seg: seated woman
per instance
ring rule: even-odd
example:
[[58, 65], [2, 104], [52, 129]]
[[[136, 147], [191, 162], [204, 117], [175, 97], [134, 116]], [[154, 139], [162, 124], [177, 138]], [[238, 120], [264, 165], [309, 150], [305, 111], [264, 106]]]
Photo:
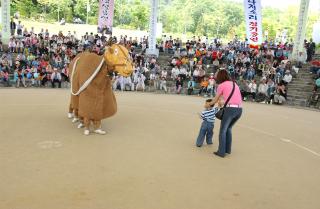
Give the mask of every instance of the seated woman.
[[284, 104], [282, 103], [286, 102], [287, 97], [287, 93], [286, 88], [284, 84], [284, 83], [281, 82], [278, 86], [276, 92], [276, 94], [274, 96], [274, 104]]
[[259, 85], [258, 89], [258, 93], [256, 97], [256, 101], [259, 102], [265, 102], [268, 98], [268, 86], [266, 81], [266, 77], [265, 79], [264, 77]]
[[180, 76], [179, 76], [176, 81], [176, 92], [177, 94], [181, 94], [182, 89], [183, 85], [183, 82]]
[[7, 87], [10, 86], [9, 75], [8, 71], [4, 70], [6, 71], [0, 71], [0, 78]]

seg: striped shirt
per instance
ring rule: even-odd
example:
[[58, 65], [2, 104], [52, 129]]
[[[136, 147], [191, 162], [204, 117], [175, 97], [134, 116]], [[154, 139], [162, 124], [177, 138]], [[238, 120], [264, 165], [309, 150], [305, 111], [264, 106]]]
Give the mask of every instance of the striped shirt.
[[214, 107], [211, 109], [202, 111], [200, 115], [201, 115], [201, 117], [204, 121], [211, 122], [213, 123], [215, 120], [215, 115], [219, 110], [219, 108], [215, 107]]

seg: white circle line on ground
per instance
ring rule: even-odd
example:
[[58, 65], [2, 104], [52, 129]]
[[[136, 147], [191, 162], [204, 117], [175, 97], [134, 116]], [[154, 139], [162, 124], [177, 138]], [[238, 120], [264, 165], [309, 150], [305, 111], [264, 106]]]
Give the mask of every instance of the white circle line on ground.
[[292, 141], [293, 140], [282, 138], [280, 138], [281, 140], [285, 142], [290, 143], [300, 148], [313, 154], [319, 157], [320, 157], [320, 154], [304, 146]]
[[269, 133], [265, 131], [252, 127], [243, 125], [238, 125], [241, 127], [249, 129], [262, 134], [267, 135], [271, 137], [278, 138], [283, 142], [289, 143], [296, 146], [297, 147], [304, 150], [310, 152], [308, 153], [312, 153], [312, 154], [317, 156], [320, 157], [320, 154], [315, 151], [308, 148], [291, 140], [292, 139], [288, 139], [280, 137], [277, 136]]
[[240, 127], [249, 129], [265, 135], [272, 137], [278, 137], [275, 135], [270, 133], [256, 128], [249, 126], [243, 125], [239, 125]]

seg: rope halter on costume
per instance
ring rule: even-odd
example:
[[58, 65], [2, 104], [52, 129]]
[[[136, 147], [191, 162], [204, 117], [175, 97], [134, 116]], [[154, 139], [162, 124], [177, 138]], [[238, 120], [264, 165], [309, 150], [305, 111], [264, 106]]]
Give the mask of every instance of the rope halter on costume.
[[74, 72], [75, 74], [77, 64], [80, 58], [77, 58], [74, 64], [73, 69], [71, 76], [71, 94], [75, 96], [77, 96], [87, 88], [96, 76], [100, 71], [104, 63], [104, 58], [102, 58], [102, 60], [100, 64], [96, 69], [92, 75], [86, 80], [76, 93], [73, 92], [73, 82]]

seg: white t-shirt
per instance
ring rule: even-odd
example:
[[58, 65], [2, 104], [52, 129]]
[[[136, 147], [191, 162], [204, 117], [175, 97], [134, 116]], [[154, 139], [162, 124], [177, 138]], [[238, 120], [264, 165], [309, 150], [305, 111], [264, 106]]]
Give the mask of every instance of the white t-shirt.
[[255, 93], [257, 89], [257, 84], [255, 83], [251, 83], [247, 86], [249, 86], [250, 90], [251, 93]]
[[199, 70], [194, 70], [193, 75], [194, 76], [196, 77], [199, 76], [200, 72]]
[[179, 69], [175, 67], [175, 68], [172, 69], [172, 77], [175, 78], [180, 74], [180, 70]]
[[162, 78], [166, 78], [167, 76], [167, 71], [163, 70], [162, 72], [161, 70], [161, 76]]
[[180, 74], [186, 75], [187, 73], [187, 71], [183, 66], [180, 70]]
[[260, 83], [262, 84], [259, 85], [258, 92], [263, 94], [267, 94], [268, 86], [267, 84]]
[[290, 74], [286, 74], [283, 78], [284, 81], [288, 83], [290, 83], [292, 80], [292, 75]]

